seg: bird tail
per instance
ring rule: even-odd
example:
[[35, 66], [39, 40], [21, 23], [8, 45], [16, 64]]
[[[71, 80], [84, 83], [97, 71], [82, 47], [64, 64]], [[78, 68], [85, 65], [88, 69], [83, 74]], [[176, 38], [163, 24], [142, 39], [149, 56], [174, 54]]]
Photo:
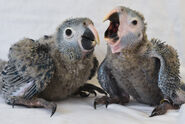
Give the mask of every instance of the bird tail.
[[7, 62], [0, 59], [0, 94], [1, 92], [2, 85], [2, 81], [1, 72], [2, 72], [4, 68], [7, 63]]

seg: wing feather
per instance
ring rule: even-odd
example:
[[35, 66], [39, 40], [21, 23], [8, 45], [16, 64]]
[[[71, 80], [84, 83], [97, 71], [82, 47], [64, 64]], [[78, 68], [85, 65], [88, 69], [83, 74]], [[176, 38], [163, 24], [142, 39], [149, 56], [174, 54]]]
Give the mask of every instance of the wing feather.
[[39, 42], [31, 40], [32, 39], [25, 39], [17, 43], [10, 48], [9, 56], [9, 60], [7, 65], [2, 72], [2, 76], [3, 82], [2, 90], [5, 97], [13, 97], [17, 96], [22, 97], [26, 99], [29, 99], [38, 93], [44, 90], [47, 85], [52, 77], [54, 73], [54, 64], [52, 58], [50, 57], [49, 50], [49, 46], [46, 44], [40, 44]]

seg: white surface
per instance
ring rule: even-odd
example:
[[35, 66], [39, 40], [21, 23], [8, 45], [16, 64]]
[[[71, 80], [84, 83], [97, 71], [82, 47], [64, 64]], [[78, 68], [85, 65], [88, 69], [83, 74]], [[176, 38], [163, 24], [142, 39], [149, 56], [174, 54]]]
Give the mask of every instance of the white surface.
[[[179, 54], [181, 62], [181, 76], [185, 79], [185, 39], [185, 17], [184, 10], [185, 0], [117, 0], [29, 0], [0, 0], [0, 58], [7, 60], [7, 56], [10, 45], [23, 38], [26, 37], [37, 39], [43, 35], [48, 34], [52, 34], [60, 23], [67, 18], [72, 17], [80, 17], [82, 16], [91, 18], [94, 22], [100, 35], [101, 45], [97, 47], [96, 52], [99, 59], [102, 60], [106, 52], [106, 46], [103, 38], [103, 34], [109, 23], [102, 23], [103, 17], [114, 7], [118, 5], [123, 5], [139, 11], [144, 15], [148, 26], [147, 33], [150, 40], [153, 37], [161, 39], [176, 48]], [[176, 124], [184, 124], [185, 118], [185, 104], [181, 107], [180, 111], [169, 111], [166, 115], [150, 118], [148, 116], [151, 112], [153, 108], [148, 106], [133, 102], [125, 106], [117, 105], [110, 105], [107, 110], [104, 106], [100, 106], [97, 110], [92, 109], [93, 98], [84, 99], [72, 98], [57, 103], [58, 107], [57, 111], [51, 119], [50, 114], [47, 110], [41, 109], [30, 109], [22, 107], [16, 107], [12, 110], [11, 106], [4, 104], [3, 98], [0, 98], [0, 124], [34, 124], [42, 124], [40, 123], [49, 124], [100, 124], [104, 123], [109, 124], [118, 124], [122, 123], [137, 124], [139, 123], [144, 124]]]

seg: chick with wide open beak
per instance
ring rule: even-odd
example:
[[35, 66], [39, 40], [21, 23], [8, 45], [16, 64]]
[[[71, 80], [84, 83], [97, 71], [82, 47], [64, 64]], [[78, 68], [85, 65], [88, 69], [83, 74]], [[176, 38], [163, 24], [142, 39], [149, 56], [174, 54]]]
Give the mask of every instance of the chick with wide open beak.
[[120, 21], [121, 19], [119, 18], [123, 16], [120, 16], [120, 15], [123, 10], [119, 7], [117, 7], [112, 10], [104, 17], [103, 22], [107, 21], [108, 19], [110, 22], [109, 26], [105, 32], [104, 37], [105, 40], [109, 45], [111, 47], [112, 53], [115, 53], [120, 52], [121, 48], [120, 39], [121, 41], [120, 37], [121, 37], [120, 31], [121, 33], [120, 27], [122, 26], [122, 22]]

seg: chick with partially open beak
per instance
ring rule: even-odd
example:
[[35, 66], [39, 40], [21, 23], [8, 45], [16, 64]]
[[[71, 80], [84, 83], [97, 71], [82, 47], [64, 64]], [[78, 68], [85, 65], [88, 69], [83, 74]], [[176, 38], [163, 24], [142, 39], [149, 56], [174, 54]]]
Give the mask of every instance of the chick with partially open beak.
[[99, 44], [100, 42], [98, 33], [93, 24], [89, 24], [89, 26], [88, 24], [82, 36], [82, 38], [79, 44], [81, 48], [83, 53], [88, 53], [94, 50], [94, 46], [95, 48], [96, 44]]

